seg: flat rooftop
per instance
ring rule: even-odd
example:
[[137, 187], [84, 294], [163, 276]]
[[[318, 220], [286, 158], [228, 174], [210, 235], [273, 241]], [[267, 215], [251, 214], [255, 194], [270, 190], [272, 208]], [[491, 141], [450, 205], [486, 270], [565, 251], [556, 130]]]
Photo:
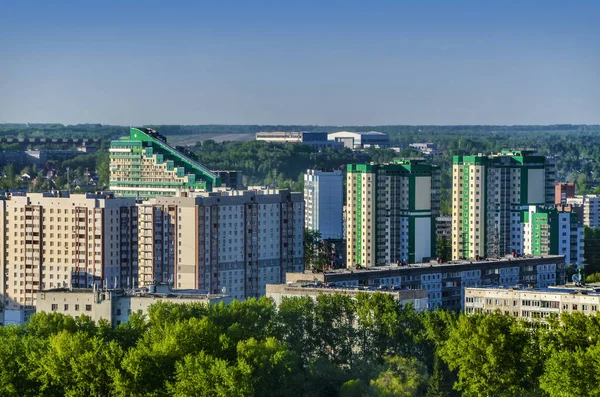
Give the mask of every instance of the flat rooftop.
[[472, 290], [493, 290], [514, 291], [516, 290], [526, 292], [553, 293], [568, 294], [577, 294], [579, 293], [589, 295], [600, 295], [600, 284], [579, 285], [581, 286], [570, 284], [565, 285], [542, 287], [530, 287], [523, 285], [517, 285], [513, 287], [497, 286], [465, 287]]
[[428, 298], [426, 289], [405, 289], [380, 286], [381, 287], [363, 286], [349, 287], [331, 286], [318, 282], [300, 282], [302, 281], [283, 284], [267, 284], [267, 295], [275, 293], [293, 295], [305, 296], [325, 294], [344, 294], [353, 296], [362, 293], [381, 293], [390, 295], [399, 300]]
[[[220, 299], [229, 297], [229, 295], [221, 294], [210, 294], [205, 291], [185, 289], [179, 290], [170, 290], [166, 291], [161, 289], [151, 293], [148, 289], [136, 289], [125, 290], [121, 289], [97, 289], [98, 292], [112, 293], [119, 297], [135, 297], [159, 299], [204, 299]], [[95, 290], [92, 288], [58, 288], [39, 291], [41, 293], [81, 293], [92, 294]]]
[[301, 273], [290, 272], [286, 273], [286, 280], [289, 282], [308, 281], [333, 282], [340, 282], [358, 279], [366, 280], [367, 279], [381, 277], [398, 277], [404, 274], [424, 274], [436, 272], [443, 273], [448, 273], [487, 269], [495, 267], [503, 268], [515, 266], [546, 264], [550, 263], [559, 264], [564, 264], [564, 255], [545, 255], [543, 256], [535, 256], [508, 257], [493, 259], [465, 260], [446, 262], [441, 264], [434, 261], [422, 263], [402, 265], [394, 264], [369, 268], [349, 268], [329, 270], [322, 272], [305, 271]]
[[[533, 260], [538, 261], [544, 259], [550, 259], [554, 260], [564, 258], [564, 255], [553, 255], [535, 256], [529, 255], [516, 257], [506, 255], [507, 256], [500, 258], [482, 258], [478, 260], [459, 260], [440, 263], [433, 260], [428, 262], [402, 265], [394, 264], [381, 266], [377, 266], [370, 268], [351, 268], [328, 270], [324, 271], [325, 274], [348, 273], [383, 271], [388, 271], [401, 269], [418, 268], [422, 268], [455, 266], [458, 267], [466, 265], [488, 264], [497, 263], [507, 263], [512, 262]], [[304, 272], [308, 274], [312, 272]]]

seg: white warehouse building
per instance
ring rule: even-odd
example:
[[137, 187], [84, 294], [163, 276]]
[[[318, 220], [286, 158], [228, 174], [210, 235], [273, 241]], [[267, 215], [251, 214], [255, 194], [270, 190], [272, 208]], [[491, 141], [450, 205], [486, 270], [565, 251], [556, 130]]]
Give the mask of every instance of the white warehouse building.
[[363, 132], [359, 132], [339, 131], [341, 132], [329, 133], [328, 136], [328, 141], [342, 142], [345, 148], [356, 149], [362, 149], [372, 147], [388, 147], [390, 143], [389, 135], [385, 133], [373, 131]]

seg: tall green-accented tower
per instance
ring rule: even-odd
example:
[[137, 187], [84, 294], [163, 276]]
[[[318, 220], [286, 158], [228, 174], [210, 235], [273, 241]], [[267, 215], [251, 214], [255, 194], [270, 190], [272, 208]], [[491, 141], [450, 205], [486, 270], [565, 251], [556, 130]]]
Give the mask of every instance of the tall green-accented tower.
[[126, 137], [110, 142], [110, 188], [117, 196], [147, 198], [158, 196], [174, 196], [179, 191], [189, 191], [193, 190], [210, 191], [221, 184], [219, 176], [168, 144], [166, 138], [150, 128], [130, 128], [130, 137]]
[[553, 159], [537, 155], [528, 149], [518, 151], [506, 151], [491, 155], [454, 156], [453, 161], [452, 236], [452, 258], [498, 257], [512, 252], [523, 253], [523, 233], [521, 220], [522, 214], [531, 205], [552, 205], [554, 200], [553, 193], [555, 176]]
[[427, 163], [423, 160], [407, 159], [399, 159], [392, 163], [380, 164], [351, 164], [347, 166], [347, 188], [345, 213], [346, 221], [347, 267], [371, 267], [404, 261], [410, 263], [418, 262], [435, 255], [435, 218], [439, 216], [440, 194], [440, 175], [438, 167]]

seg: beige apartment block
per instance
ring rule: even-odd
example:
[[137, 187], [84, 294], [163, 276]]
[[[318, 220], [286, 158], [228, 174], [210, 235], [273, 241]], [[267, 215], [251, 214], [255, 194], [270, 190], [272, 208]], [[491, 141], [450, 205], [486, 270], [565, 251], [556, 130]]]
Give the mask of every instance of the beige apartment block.
[[465, 287], [464, 303], [465, 313], [469, 314], [478, 313], [489, 313], [497, 311], [503, 314], [529, 320], [538, 319], [542, 320], [554, 315], [558, 316], [563, 313], [579, 312], [588, 315], [596, 315], [600, 308], [600, 286], [596, 285], [590, 286], [564, 285], [544, 288], [534, 288], [516, 287], [512, 288], [492, 287]]
[[139, 205], [139, 287], [159, 282], [173, 283], [174, 288], [197, 289], [214, 293], [225, 293], [237, 299], [264, 296], [266, 283], [285, 282], [285, 272], [295, 272], [304, 270], [303, 236], [304, 232], [304, 195], [287, 190], [265, 189], [184, 194], [180, 197], [156, 197]]
[[566, 199], [566, 203], [572, 207], [580, 209], [583, 216], [583, 225], [593, 228], [600, 227], [600, 195], [594, 194], [587, 194], [585, 195], [579, 195], [572, 197]]
[[36, 293], [47, 288], [90, 287], [95, 284], [102, 284], [112, 287], [122, 287], [137, 277], [137, 211], [134, 199], [116, 199], [109, 193], [70, 194], [66, 192], [34, 193], [21, 196], [13, 195], [0, 200], [0, 233], [2, 254], [0, 260], [1, 271], [0, 276], [0, 294], [6, 322], [21, 322], [33, 311], [36, 304]]

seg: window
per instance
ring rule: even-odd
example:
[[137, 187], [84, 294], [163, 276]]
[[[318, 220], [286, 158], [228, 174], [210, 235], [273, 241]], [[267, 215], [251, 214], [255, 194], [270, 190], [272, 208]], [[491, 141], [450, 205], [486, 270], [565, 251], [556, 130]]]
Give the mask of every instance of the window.
[[80, 307], [79, 309], [79, 304], [75, 304], [75, 311], [79, 311]]
[[85, 311], [91, 311], [92, 309], [92, 305], [90, 304], [86, 304], [85, 307]]
[[64, 304], [64, 310], [67, 311], [69, 310], [69, 305], [68, 304]]
[[51, 306], [51, 310], [54, 311], [56, 311], [58, 308], [58, 304], [52, 304]]

